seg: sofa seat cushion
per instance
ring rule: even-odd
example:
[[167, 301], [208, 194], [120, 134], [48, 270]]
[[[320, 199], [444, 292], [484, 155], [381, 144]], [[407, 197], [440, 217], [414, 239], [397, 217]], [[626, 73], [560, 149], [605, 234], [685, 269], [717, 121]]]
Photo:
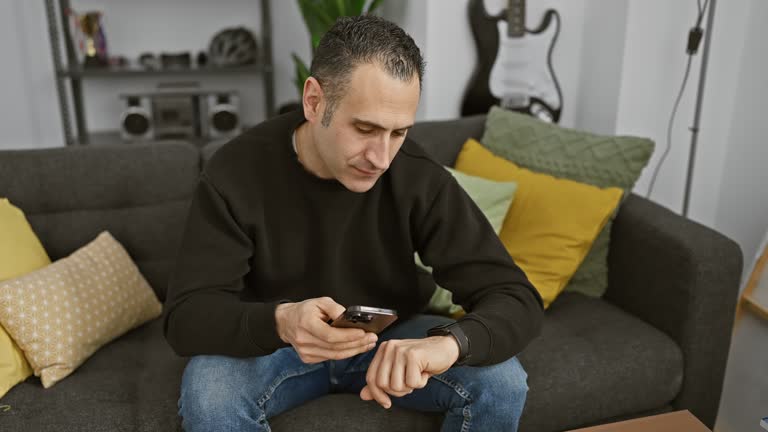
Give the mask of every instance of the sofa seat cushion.
[[[657, 409], [668, 405], [680, 390], [682, 379], [682, 353], [676, 344], [666, 335], [604, 300], [591, 298], [579, 293], [565, 292], [546, 311], [542, 335], [533, 341], [519, 357], [528, 374], [529, 391], [519, 430], [540, 432], [563, 430], [607, 418], [625, 416]], [[180, 430], [177, 405], [182, 373], [188, 359], [176, 356], [163, 338], [161, 321], [157, 319], [130, 332], [99, 350], [73, 374], [54, 387], [44, 390], [37, 378], [32, 377], [12, 389], [0, 402], [12, 406], [8, 412], [0, 412], [0, 424], [4, 430], [25, 431], [81, 430], [100, 431], [129, 430], [133, 431]], [[409, 411], [395, 407], [385, 410], [352, 394], [332, 394], [315, 400], [273, 418], [270, 423], [275, 431], [324, 431], [347, 427], [354, 419], [356, 430], [375, 431], [406, 430], [439, 430], [443, 416]]]
[[287, 432], [291, 431], [320, 432], [349, 429], [356, 431], [439, 431], [442, 423], [443, 414], [417, 412], [397, 407], [386, 409], [371, 401], [362, 401], [357, 394], [337, 394], [328, 395], [314, 400], [270, 419], [270, 426], [274, 432]]
[[574, 292], [563, 292], [546, 312], [541, 336], [534, 341], [518, 356], [528, 375], [529, 392], [520, 425], [520, 430], [551, 431], [573, 428], [602, 419], [651, 410], [666, 405], [673, 400], [681, 389], [683, 376], [683, 355], [678, 345], [664, 333], [606, 301]]
[[176, 356], [162, 336], [162, 321], [158, 318], [125, 334], [121, 337], [101, 348], [72, 374], [51, 388], [44, 390], [38, 377], [31, 377], [10, 390], [0, 403], [12, 406], [8, 411], [0, 412], [0, 430], [27, 431], [87, 430], [92, 431], [159, 431], [180, 430], [177, 405], [182, 373], [188, 359]]

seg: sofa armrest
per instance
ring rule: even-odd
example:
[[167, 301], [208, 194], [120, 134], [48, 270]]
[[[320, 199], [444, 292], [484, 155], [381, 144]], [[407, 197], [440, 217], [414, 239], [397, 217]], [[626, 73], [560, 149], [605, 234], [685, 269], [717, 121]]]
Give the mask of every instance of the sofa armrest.
[[672, 403], [676, 409], [687, 409], [709, 427], [713, 429], [719, 405], [742, 271], [742, 251], [736, 242], [715, 231], [681, 216], [633, 193], [622, 206], [613, 225], [609, 255], [609, 286], [605, 299], [664, 332], [679, 344], [684, 356], [684, 373], [681, 391]]

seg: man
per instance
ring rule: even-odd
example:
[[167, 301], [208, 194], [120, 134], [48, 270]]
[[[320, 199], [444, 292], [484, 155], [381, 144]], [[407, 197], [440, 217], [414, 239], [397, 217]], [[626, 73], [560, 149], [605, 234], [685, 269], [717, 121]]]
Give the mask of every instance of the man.
[[[405, 136], [413, 123], [419, 100], [424, 66], [420, 51], [404, 30], [378, 17], [340, 18], [317, 47], [303, 93], [303, 110], [278, 116], [259, 125], [220, 148], [204, 166], [192, 202], [164, 310], [164, 332], [177, 354], [191, 357], [183, 375], [179, 411], [186, 430], [270, 430], [266, 419], [330, 392], [354, 392], [381, 405], [445, 413], [443, 430], [516, 431], [527, 393], [526, 374], [516, 356], [540, 330], [543, 314], [541, 298], [501, 244], [487, 220], [450, 174]], [[400, 319], [378, 335], [361, 330], [330, 327], [327, 323], [353, 304], [398, 310]], [[414, 263], [414, 251], [433, 269], [434, 280], [454, 293], [454, 300], [469, 312], [457, 322], [442, 316], [420, 314], [435, 290], [434, 281], [423, 283]]]

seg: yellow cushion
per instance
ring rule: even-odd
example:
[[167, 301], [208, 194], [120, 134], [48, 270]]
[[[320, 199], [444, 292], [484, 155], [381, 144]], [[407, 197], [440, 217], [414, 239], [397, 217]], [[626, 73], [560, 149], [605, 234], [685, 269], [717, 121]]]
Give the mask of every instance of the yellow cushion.
[[92, 241], [70, 255], [36, 271], [0, 283], [0, 321], [24, 352], [36, 376], [40, 377], [43, 387], [48, 388], [70, 374], [99, 348], [126, 332], [160, 315], [162, 307], [154, 292], [123, 247], [109, 232], [103, 231]]
[[[50, 260], [42, 245], [30, 226], [22, 211], [9, 202], [8, 198], [0, 198], [0, 281], [13, 278], [30, 272], [46, 266], [50, 264]], [[26, 379], [32, 374], [32, 370], [22, 351], [0, 324], [0, 399], [13, 387]]]
[[464, 144], [454, 168], [465, 173], [497, 181], [515, 181], [518, 185], [517, 192], [503, 223], [499, 237], [512, 257], [525, 273], [539, 292], [547, 308], [563, 290], [569, 280], [585, 257], [595, 239], [609, 219], [621, 199], [622, 189], [613, 187], [602, 188], [531, 171], [495, 155], [474, 139], [470, 139]]

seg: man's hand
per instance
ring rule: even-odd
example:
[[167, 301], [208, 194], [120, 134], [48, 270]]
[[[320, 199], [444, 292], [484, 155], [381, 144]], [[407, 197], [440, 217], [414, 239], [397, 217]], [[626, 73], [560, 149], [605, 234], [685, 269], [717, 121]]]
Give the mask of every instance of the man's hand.
[[278, 334], [283, 341], [292, 345], [297, 352], [301, 360], [306, 363], [318, 363], [330, 359], [337, 360], [351, 357], [374, 348], [377, 337], [375, 333], [353, 328], [335, 328], [326, 323], [330, 319], [335, 319], [345, 311], [345, 307], [337, 303], [329, 297], [322, 297], [307, 300], [297, 303], [284, 303], [277, 306], [275, 313]]
[[400, 397], [410, 393], [414, 390], [425, 387], [430, 376], [442, 373], [449, 369], [457, 360], [460, 352], [458, 342], [451, 336], [435, 336], [422, 339], [388, 340], [381, 344], [369, 366], [366, 377], [367, 385], [361, 390], [360, 397], [364, 400], [370, 400], [374, 399], [385, 408], [391, 408], [391, 402], [389, 395]]

